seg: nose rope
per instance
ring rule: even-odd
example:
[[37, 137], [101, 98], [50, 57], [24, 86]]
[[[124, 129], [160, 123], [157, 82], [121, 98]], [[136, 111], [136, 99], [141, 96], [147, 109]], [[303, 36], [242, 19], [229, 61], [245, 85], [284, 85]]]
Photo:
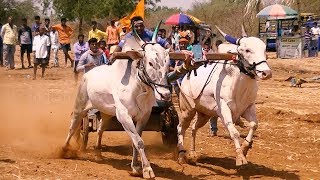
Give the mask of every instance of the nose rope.
[[[238, 53], [239, 60], [237, 60], [237, 66], [240, 70], [240, 72], [244, 73], [244, 74], [249, 76], [250, 78], [255, 79], [255, 76], [258, 74], [255, 72], [262, 72], [264, 71], [257, 70], [256, 67], [261, 64], [263, 63], [267, 63], [267, 61], [265, 60], [261, 61], [257, 63], [250, 64], [247, 60], [244, 59], [243, 55], [239, 53], [239, 50]], [[250, 66], [246, 67], [243, 62], [243, 61], [248, 62], [246, 63]]]
[[170, 85], [166, 85], [157, 83], [152, 80], [146, 71], [144, 64], [142, 61], [142, 59], [140, 59], [140, 63], [138, 64], [140, 64], [138, 70], [139, 70], [138, 72], [138, 76], [143, 83], [144, 83], [156, 91], [161, 97], [161, 98], [166, 99], [164, 95], [161, 93], [160, 93], [156, 87], [157, 86], [158, 86], [168, 89], [170, 88]]

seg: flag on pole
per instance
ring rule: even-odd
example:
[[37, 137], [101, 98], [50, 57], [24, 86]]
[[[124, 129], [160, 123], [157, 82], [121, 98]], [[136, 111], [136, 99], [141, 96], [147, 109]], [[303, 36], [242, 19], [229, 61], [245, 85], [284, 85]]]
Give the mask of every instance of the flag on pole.
[[141, 16], [144, 20], [144, 0], [140, 0], [135, 9], [131, 14], [119, 20], [119, 22], [122, 27], [127, 27], [125, 28], [130, 29], [130, 19], [135, 16]]

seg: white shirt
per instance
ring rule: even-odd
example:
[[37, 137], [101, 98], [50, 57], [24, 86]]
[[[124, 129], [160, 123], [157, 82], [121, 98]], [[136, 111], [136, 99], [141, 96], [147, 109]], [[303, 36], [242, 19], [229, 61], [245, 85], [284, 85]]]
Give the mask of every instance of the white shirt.
[[50, 41], [48, 36], [44, 34], [42, 36], [38, 35], [34, 37], [32, 49], [35, 53], [35, 58], [47, 58], [48, 52], [48, 47], [46, 46], [50, 46]]
[[320, 34], [320, 28], [318, 27], [312, 27], [311, 30], [312, 35], [314, 35], [312, 38], [312, 40], [317, 40]]
[[57, 31], [53, 32], [51, 30], [50, 34], [51, 48], [54, 49], [58, 49], [59, 47], [58, 36], [58, 32]]

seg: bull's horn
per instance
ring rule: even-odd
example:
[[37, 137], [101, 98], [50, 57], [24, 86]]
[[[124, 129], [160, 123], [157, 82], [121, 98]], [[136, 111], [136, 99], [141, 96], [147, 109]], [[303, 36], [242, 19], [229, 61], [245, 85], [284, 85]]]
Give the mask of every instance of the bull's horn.
[[225, 37], [227, 34], [222, 31], [218, 26], [215, 26], [221, 35]]
[[237, 38], [235, 38], [225, 33], [217, 26], [215, 26], [218, 30], [223, 37], [224, 35], [225, 40], [233, 44], [237, 44]]
[[162, 19], [156, 27], [154, 32], [153, 33], [152, 39], [151, 43], [156, 43], [157, 35], [162, 22]]
[[247, 33], [246, 32], [243, 24], [241, 25], [242, 37], [247, 37]]

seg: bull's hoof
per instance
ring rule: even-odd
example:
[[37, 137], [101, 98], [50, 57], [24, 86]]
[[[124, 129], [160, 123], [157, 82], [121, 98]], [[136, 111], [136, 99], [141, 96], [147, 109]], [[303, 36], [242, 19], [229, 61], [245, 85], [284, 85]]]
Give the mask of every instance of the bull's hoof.
[[188, 164], [192, 165], [196, 165], [197, 160], [198, 158], [198, 154], [194, 151], [190, 151], [188, 161], [187, 159]]
[[187, 159], [185, 153], [187, 152], [184, 150], [179, 152], [178, 163], [182, 165], [182, 164], [186, 164], [187, 163]]
[[139, 165], [139, 168], [138, 166], [134, 166], [133, 168], [132, 166], [132, 171], [130, 173], [131, 176], [136, 177], [142, 177], [143, 176], [142, 169]]
[[236, 165], [237, 167], [242, 166], [248, 164], [248, 163], [245, 156], [244, 155], [241, 149], [239, 149], [237, 150]]
[[73, 159], [78, 157], [78, 153], [77, 150], [73, 150], [73, 149], [67, 147], [63, 147], [59, 153], [59, 158], [68, 159]]
[[189, 156], [190, 158], [195, 159], [199, 156], [197, 154], [196, 151], [190, 151]]
[[253, 141], [249, 142], [245, 140], [241, 145], [241, 149], [243, 153], [243, 154], [246, 158], [248, 152], [251, 147], [252, 149], [252, 145]]
[[147, 167], [143, 169], [143, 177], [144, 179], [148, 179], [155, 178], [155, 175], [151, 167]]

